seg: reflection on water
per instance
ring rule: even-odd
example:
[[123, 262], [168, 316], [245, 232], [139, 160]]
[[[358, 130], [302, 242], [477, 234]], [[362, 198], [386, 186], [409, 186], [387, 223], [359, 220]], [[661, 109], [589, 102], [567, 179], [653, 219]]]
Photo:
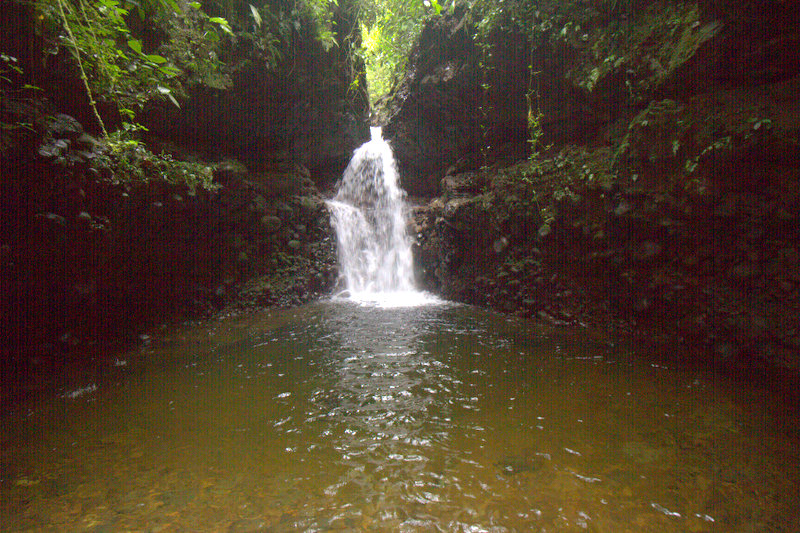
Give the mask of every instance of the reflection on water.
[[174, 332], [154, 341], [148, 353], [119, 355], [112, 371], [74, 383], [55, 396], [28, 403], [2, 418], [2, 529], [41, 531], [327, 531], [797, 531], [800, 524], [795, 512], [798, 489], [798, 435], [793, 417], [760, 389], [733, 387], [712, 376], [614, 352], [575, 333], [556, 333], [465, 306], [444, 305], [380, 308], [342, 302], [318, 304], [290, 311], [215, 322]]

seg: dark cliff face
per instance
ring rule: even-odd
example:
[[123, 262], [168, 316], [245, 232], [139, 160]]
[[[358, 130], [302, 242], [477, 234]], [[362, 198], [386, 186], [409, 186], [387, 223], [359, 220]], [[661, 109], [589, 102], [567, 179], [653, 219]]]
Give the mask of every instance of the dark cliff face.
[[[434, 20], [423, 31], [410, 57], [408, 71], [381, 112], [388, 121], [384, 128], [384, 137], [390, 140], [396, 153], [404, 187], [413, 195], [433, 195], [446, 168], [466, 158], [473, 167], [480, 158], [484, 146], [511, 148], [512, 153], [525, 157], [526, 109], [517, 103], [524, 102], [528, 76], [526, 65], [528, 45], [520, 35], [491, 35], [493, 50], [483, 52], [471, 36], [474, 30], [466, 14], [458, 12], [454, 15]], [[481, 62], [492, 63], [491, 69], [481, 69]]]
[[413, 194], [435, 196], [448, 169], [458, 171], [524, 158], [529, 153], [529, 112], [540, 113], [541, 143], [572, 144], [609, 143], [615, 132], [653, 100], [688, 97], [718, 89], [778, 82], [800, 74], [800, 14], [788, 2], [700, 3], [696, 5], [653, 1], [631, 3], [627, 13], [605, 10], [580, 2], [543, 2], [524, 31], [511, 20], [501, 20], [497, 28], [481, 38], [472, 38], [476, 31], [465, 12], [431, 21], [422, 33], [411, 55], [408, 71], [382, 109], [385, 136], [393, 142], [405, 187]]
[[[797, 90], [800, 85], [799, 13], [784, 2], [691, 5], [665, 2], [642, 2], [628, 16], [613, 16], [570, 2], [541, 6], [540, 33], [490, 35], [491, 46], [507, 52], [493, 61], [505, 76], [493, 78], [500, 88], [492, 99], [495, 115], [482, 115], [478, 108], [488, 92], [477, 69], [481, 50], [455, 31], [458, 20], [441, 21], [427, 29], [443, 41], [425, 56], [425, 32], [400, 91], [388, 103], [388, 127], [411, 194], [438, 196], [418, 210], [415, 224], [417, 275], [426, 287], [454, 299], [561, 324], [592, 325], [685, 343], [700, 360], [727, 368], [750, 369], [764, 365], [800, 369], [800, 280], [798, 272], [800, 136]], [[530, 64], [539, 75], [535, 78], [544, 144], [554, 144], [534, 157], [509, 165], [521, 140], [512, 133], [527, 127], [526, 77], [517, 70]]]
[[[270, 68], [242, 45], [229, 65], [235, 65], [232, 89], [193, 88], [179, 109], [169, 103], [152, 103], [137, 119], [149, 127], [149, 138], [113, 146], [96, 137], [85, 94], [67, 50], [52, 58], [39, 46], [30, 8], [13, 0], [2, 0], [2, 28], [16, 27], [20, 33], [2, 32], [2, 52], [17, 53], [23, 68], [9, 83], [0, 79], [0, 157], [2, 201], [0, 247], [0, 333], [5, 341], [0, 352], [0, 366], [22, 372], [36, 360], [53, 360], [86, 344], [131, 340], [143, 328], [181, 316], [203, 316], [220, 311], [300, 304], [330, 290], [335, 279], [335, 244], [318, 187], [341, 175], [354, 149], [368, 136], [362, 66], [340, 46], [325, 50], [307, 24], [293, 33], [289, 48], [276, 68]], [[354, 28], [354, 21], [338, 14], [334, 24], [340, 43]], [[42, 87], [38, 92], [14, 90], [30, 81]], [[113, 113], [109, 113], [106, 125], [113, 129]]]
[[[302, 164], [316, 176], [341, 173], [355, 148], [368, 138], [367, 118], [368, 104], [363, 82], [364, 70], [344, 44], [326, 50], [315, 37], [310, 22], [294, 34], [277, 67], [273, 70], [263, 61], [247, 57], [247, 49], [234, 52], [243, 56], [231, 59], [240, 65], [232, 76], [233, 86], [229, 89], [199, 87], [191, 91], [187, 102], [179, 110], [166, 101], [148, 108], [142, 118], [152, 135], [213, 155], [224, 155], [237, 158], [254, 170], [284, 169], [293, 164]], [[336, 38], [343, 43], [354, 27], [354, 21], [341, 14], [337, 20]]]

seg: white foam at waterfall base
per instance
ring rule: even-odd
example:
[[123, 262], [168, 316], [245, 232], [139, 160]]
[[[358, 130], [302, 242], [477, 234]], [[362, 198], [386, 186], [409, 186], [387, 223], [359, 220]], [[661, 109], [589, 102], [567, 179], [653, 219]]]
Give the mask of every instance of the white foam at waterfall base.
[[344, 289], [339, 296], [359, 303], [390, 307], [425, 305], [439, 300], [433, 296], [415, 289], [411, 240], [407, 232], [408, 216], [404, 191], [399, 187], [396, 167], [390, 145], [381, 138], [380, 128], [371, 128], [372, 139], [356, 150], [342, 178], [337, 194], [328, 204], [337, 236], [340, 276]]

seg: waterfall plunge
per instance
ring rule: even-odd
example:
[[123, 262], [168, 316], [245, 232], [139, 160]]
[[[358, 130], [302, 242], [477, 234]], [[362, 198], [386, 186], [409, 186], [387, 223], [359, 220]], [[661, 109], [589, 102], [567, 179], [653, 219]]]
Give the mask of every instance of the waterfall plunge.
[[396, 168], [391, 148], [381, 137], [381, 128], [371, 128], [372, 139], [356, 150], [345, 172], [336, 195], [328, 204], [332, 215], [332, 222], [337, 234], [340, 271], [345, 288], [351, 299], [364, 303], [371, 302], [386, 306], [418, 305], [436, 300], [430, 296], [415, 290], [411, 244], [407, 231], [407, 212], [404, 200], [405, 193], [399, 188]]

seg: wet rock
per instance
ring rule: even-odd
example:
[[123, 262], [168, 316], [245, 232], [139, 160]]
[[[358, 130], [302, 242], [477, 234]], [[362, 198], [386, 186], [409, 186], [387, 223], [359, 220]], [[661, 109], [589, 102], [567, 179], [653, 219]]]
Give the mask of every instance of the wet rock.
[[505, 237], [500, 237], [494, 241], [493, 245], [493, 249], [496, 254], [500, 254], [508, 247], [509, 243], [508, 239]]
[[224, 184], [234, 180], [244, 179], [248, 173], [247, 167], [239, 161], [235, 159], [226, 158], [214, 166], [213, 171], [214, 180], [220, 183]]
[[651, 241], [645, 241], [639, 245], [639, 246], [631, 255], [632, 259], [639, 261], [650, 261], [660, 256], [663, 250], [663, 246], [657, 242]]
[[69, 149], [70, 143], [63, 139], [54, 139], [40, 146], [38, 152], [42, 157], [49, 158], [54, 158], [66, 153]]
[[252, 211], [263, 214], [267, 212], [268, 208], [268, 204], [266, 200], [263, 196], [259, 195], [255, 195], [252, 199], [249, 207]]
[[[491, 88], [487, 94], [481, 87], [481, 55], [471, 36], [472, 29], [465, 10], [458, 8], [454, 14], [434, 18], [424, 27], [411, 53], [406, 76], [399, 82], [396, 94], [385, 102], [385, 113], [389, 119], [384, 128], [384, 136], [392, 142], [405, 187], [411, 195], [434, 195], [442, 185], [458, 195], [474, 190], [476, 183], [468, 177], [442, 180], [442, 176], [463, 170], [472, 170], [480, 166], [482, 157], [474, 150], [478, 146], [493, 145], [491, 159], [503, 157], [503, 147], [508, 147], [507, 154], [516, 153], [518, 159], [526, 156], [527, 115], [523, 104], [525, 86], [510, 81], [517, 78], [493, 74], [486, 84]], [[485, 73], [526, 72], [529, 59], [526, 39], [516, 31], [491, 36], [497, 47], [491, 67], [485, 69]], [[493, 108], [493, 114], [481, 117], [480, 112], [481, 104]], [[491, 139], [482, 139], [482, 132]], [[485, 128], [478, 127], [483, 119]]]
[[619, 217], [624, 215], [631, 211], [631, 205], [623, 198], [615, 208], [613, 212], [615, 216]]
[[454, 175], [447, 174], [442, 180], [442, 193], [447, 195], [458, 196], [479, 194], [482, 188], [486, 185], [486, 181], [483, 175], [473, 172], [467, 172]]
[[49, 123], [49, 130], [53, 136], [64, 138], [76, 139], [84, 133], [83, 126], [73, 117], [69, 115], [61, 113], [54, 116], [53, 120]]
[[282, 221], [279, 217], [272, 215], [266, 215], [261, 218], [261, 225], [264, 230], [267, 234], [271, 234], [276, 232], [280, 229], [282, 225]]
[[66, 226], [66, 219], [62, 216], [49, 212], [35, 215], [36, 219], [45, 221], [52, 224], [60, 226]]
[[84, 132], [77, 138], [76, 143], [76, 147], [81, 150], [90, 153], [95, 151], [99, 144], [99, 142], [96, 138], [89, 134]]

